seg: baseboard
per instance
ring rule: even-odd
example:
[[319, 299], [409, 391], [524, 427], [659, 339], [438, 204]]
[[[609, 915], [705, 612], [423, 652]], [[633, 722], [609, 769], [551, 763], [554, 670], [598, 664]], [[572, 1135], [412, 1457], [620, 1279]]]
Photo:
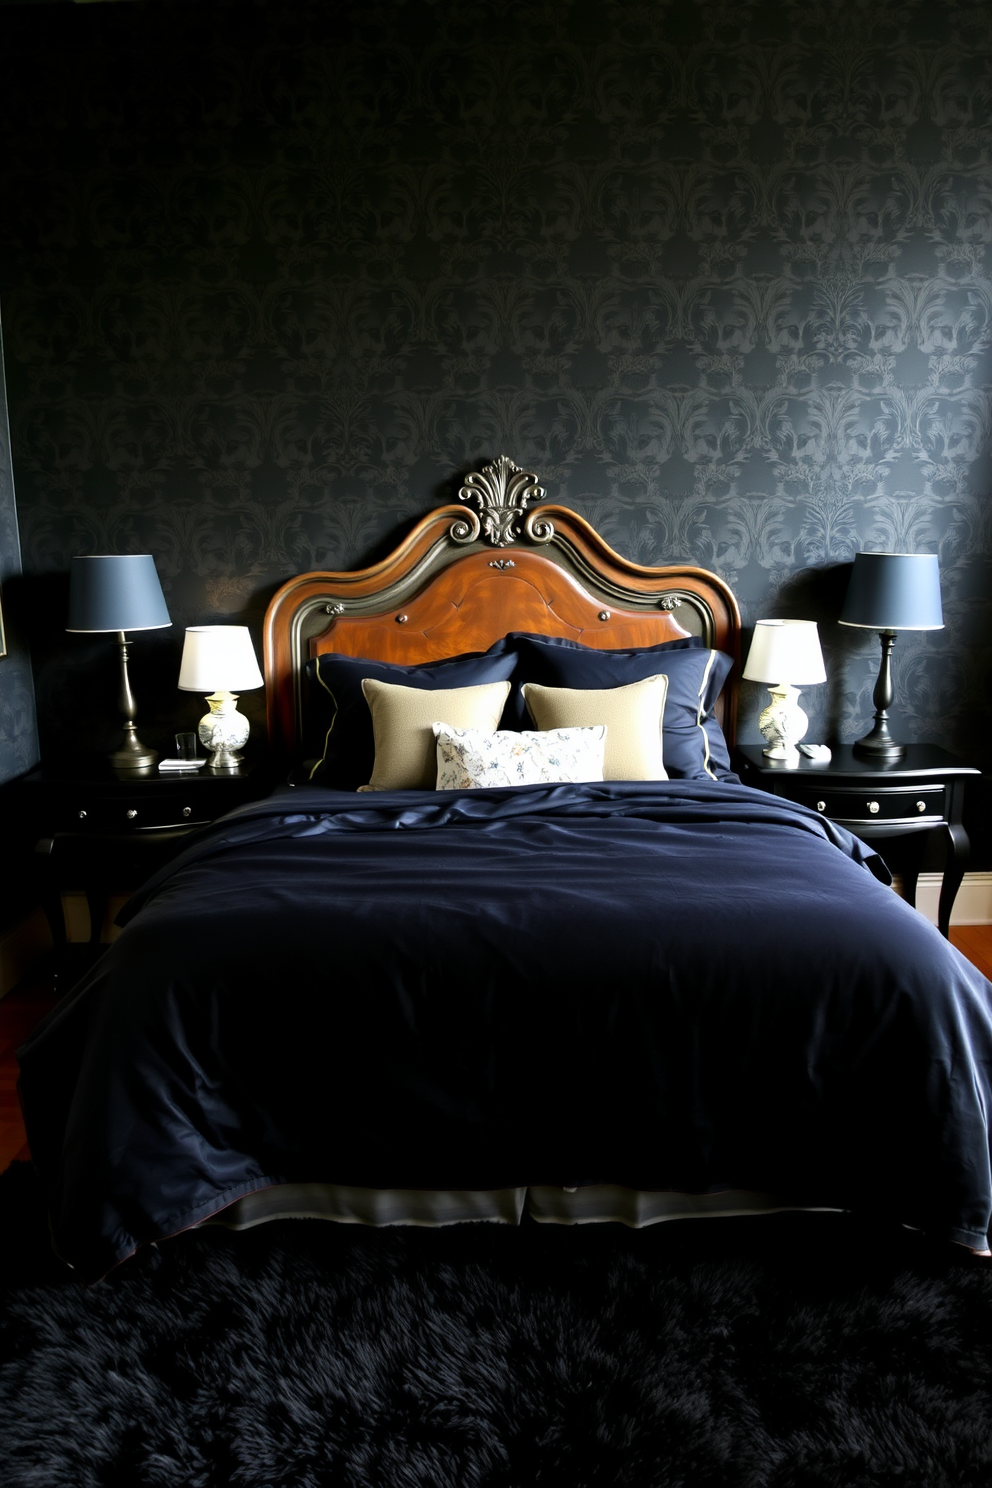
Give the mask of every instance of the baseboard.
[[[974, 873], [966, 875], [956, 897], [951, 917], [951, 925], [982, 925], [992, 923], [992, 873]], [[932, 923], [936, 924], [942, 875], [938, 873], [926, 873], [920, 875], [917, 887], [916, 906]], [[897, 876], [893, 884], [897, 892], [901, 892], [901, 882]]]
[[[62, 900], [67, 939], [70, 943], [85, 942], [90, 939], [90, 916], [85, 894], [77, 890], [63, 891]], [[117, 914], [129, 898], [130, 894], [110, 894], [104, 909], [104, 918], [100, 936], [101, 941], [107, 943], [114, 941], [121, 931], [114, 922]]]

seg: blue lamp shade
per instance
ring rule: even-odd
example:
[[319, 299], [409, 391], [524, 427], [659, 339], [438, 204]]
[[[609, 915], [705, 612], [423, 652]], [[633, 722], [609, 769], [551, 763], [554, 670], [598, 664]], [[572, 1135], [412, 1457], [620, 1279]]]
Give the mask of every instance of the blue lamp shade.
[[73, 557], [70, 562], [70, 590], [67, 632], [119, 632], [169, 627], [171, 623], [152, 554], [136, 555], [98, 555]]
[[840, 619], [841, 624], [862, 627], [881, 632], [943, 628], [938, 559], [936, 555], [858, 552], [855, 556], [853, 568]]

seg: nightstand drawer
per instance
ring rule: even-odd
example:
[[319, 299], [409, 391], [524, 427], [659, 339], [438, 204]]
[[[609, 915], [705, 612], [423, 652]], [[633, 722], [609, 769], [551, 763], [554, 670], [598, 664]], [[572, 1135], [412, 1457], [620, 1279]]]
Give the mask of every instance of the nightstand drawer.
[[146, 792], [131, 798], [118, 799], [90, 798], [81, 793], [76, 799], [63, 802], [57, 816], [57, 829], [62, 831], [123, 833], [164, 827], [189, 826], [212, 819], [211, 806], [217, 805], [202, 793], [190, 794], [172, 792], [161, 797]]
[[908, 789], [871, 786], [851, 788], [833, 786], [823, 790], [797, 789], [794, 799], [837, 822], [869, 826], [873, 823], [939, 822], [947, 818], [946, 789], [943, 785], [923, 785]]

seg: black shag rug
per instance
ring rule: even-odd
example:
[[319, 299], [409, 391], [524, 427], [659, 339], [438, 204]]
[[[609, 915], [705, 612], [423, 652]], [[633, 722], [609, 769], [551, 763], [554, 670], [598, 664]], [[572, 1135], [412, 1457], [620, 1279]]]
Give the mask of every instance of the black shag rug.
[[315, 1222], [282, 1222], [237, 1235], [218, 1229], [183, 1236], [141, 1253], [94, 1287], [83, 1288], [51, 1257], [32, 1170], [20, 1163], [0, 1178], [3, 1247], [0, 1340], [0, 1483], [5, 1488], [203, 1488], [230, 1484], [240, 1488], [444, 1488], [621, 1485], [625, 1488], [773, 1488], [988, 1488], [992, 1481], [992, 1267], [897, 1228], [864, 1241], [855, 1222], [837, 1216], [793, 1216], [671, 1224], [636, 1233], [617, 1226], [372, 1230]]

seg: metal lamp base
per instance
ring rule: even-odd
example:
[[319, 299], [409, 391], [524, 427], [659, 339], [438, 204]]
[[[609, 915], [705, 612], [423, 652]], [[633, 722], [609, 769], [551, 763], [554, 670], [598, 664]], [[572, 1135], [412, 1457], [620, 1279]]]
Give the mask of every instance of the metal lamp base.
[[889, 762], [901, 759], [905, 753], [905, 746], [894, 740], [889, 732], [888, 710], [893, 700], [893, 688], [891, 674], [891, 657], [896, 637], [894, 632], [880, 632], [881, 658], [878, 677], [873, 692], [873, 702], [876, 710], [874, 725], [867, 735], [853, 744], [853, 752], [860, 757], [881, 762]]
[[885, 733], [873, 729], [869, 734], [854, 743], [852, 747], [854, 754], [862, 758], [886, 762], [900, 760], [905, 754], [905, 746], [895, 741]]
[[138, 740], [133, 724], [125, 727], [125, 739], [118, 749], [109, 754], [108, 759], [115, 770], [140, 770], [150, 768], [158, 758], [158, 751], [145, 746]]
[[119, 708], [123, 716], [124, 738], [119, 748], [108, 756], [114, 770], [136, 771], [150, 768], [158, 758], [158, 752], [143, 745], [137, 738], [135, 721], [136, 707], [128, 676], [128, 644], [124, 632], [118, 632], [118, 643], [120, 674]]

